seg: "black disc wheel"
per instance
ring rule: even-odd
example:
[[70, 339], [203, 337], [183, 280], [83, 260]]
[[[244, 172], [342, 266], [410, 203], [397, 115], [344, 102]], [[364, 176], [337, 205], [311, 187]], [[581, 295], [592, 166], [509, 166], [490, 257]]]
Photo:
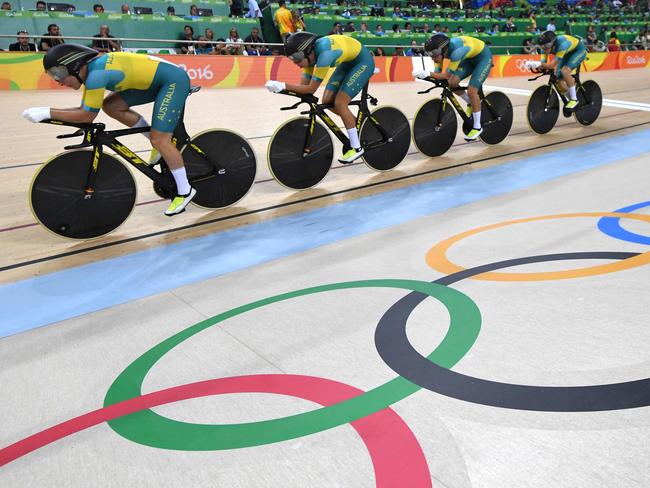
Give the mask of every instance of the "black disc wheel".
[[420, 152], [430, 157], [440, 156], [446, 152], [452, 145], [456, 136], [457, 128], [457, 122], [455, 113], [450, 103], [439, 99], [434, 99], [428, 101], [419, 108], [415, 115], [413, 123], [413, 138], [416, 146]]
[[481, 123], [483, 131], [480, 137], [483, 142], [490, 145], [497, 144], [503, 141], [509, 133], [512, 126], [513, 118], [513, 111], [512, 104], [508, 97], [502, 92], [495, 91], [486, 95], [481, 104]]
[[598, 84], [592, 80], [588, 80], [581, 84], [581, 87], [577, 87], [576, 92], [579, 104], [578, 105], [574, 112], [574, 116], [577, 122], [585, 126], [590, 125], [596, 121], [600, 113], [602, 106], [602, 92]]
[[[309, 118], [300, 117], [291, 120], [280, 126], [271, 139], [268, 148], [268, 162], [270, 171], [274, 178], [282, 185], [291, 189], [300, 190], [313, 187], [323, 180], [329, 171], [332, 163], [334, 153], [332, 141], [330, 135], [323, 125], [316, 121], [311, 126]], [[306, 147], [307, 135], [311, 130], [311, 134]]]
[[530, 128], [538, 134], [547, 134], [555, 125], [559, 116], [559, 97], [550, 85], [539, 86], [534, 90], [528, 102], [527, 111], [527, 118]]
[[[408, 120], [404, 114], [396, 108], [388, 106], [382, 106], [373, 111], [370, 116], [363, 121], [359, 134], [360, 142], [364, 150], [363, 158], [367, 166], [377, 171], [386, 171], [394, 168], [403, 161], [407, 154], [410, 145], [411, 137], [410, 126]], [[388, 138], [387, 140], [378, 127], [378, 125], [384, 130]]]
[[93, 163], [93, 150], [77, 150], [63, 153], [56, 156], [41, 167], [34, 176], [30, 190], [30, 205], [36, 219], [45, 227], [57, 235], [73, 239], [88, 239], [100, 237], [113, 231], [126, 220], [134, 208], [136, 199], [136, 188], [134, 179], [129, 170], [116, 158], [105, 153], [99, 158], [94, 186], [92, 193], [85, 193], [88, 176]]
[[198, 206], [211, 209], [222, 208], [233, 205], [239, 201], [246, 195], [253, 185], [256, 173], [256, 160], [255, 155], [251, 147], [245, 139], [236, 133], [227, 130], [215, 129], [202, 132], [191, 138], [181, 151], [190, 184], [198, 191], [191, 203]]

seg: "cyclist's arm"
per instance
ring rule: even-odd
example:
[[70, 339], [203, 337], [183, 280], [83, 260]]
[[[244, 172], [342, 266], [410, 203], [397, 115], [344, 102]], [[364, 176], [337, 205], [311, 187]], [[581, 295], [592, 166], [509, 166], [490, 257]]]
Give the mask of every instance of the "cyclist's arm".
[[312, 68], [305, 69], [304, 74], [310, 75], [309, 81], [305, 80], [301, 80], [302, 85], [294, 85], [286, 84], [287, 90], [293, 91], [299, 94], [312, 94], [317, 91], [328, 72], [330, 68], [336, 65], [337, 59], [341, 56], [342, 52], [339, 50], [329, 50], [319, 55], [316, 61], [316, 65]]
[[99, 112], [90, 112], [85, 110], [81, 107], [74, 108], [60, 109], [50, 108], [50, 115], [51, 119], [72, 123], [91, 123], [95, 119]]
[[294, 92], [298, 94], [304, 94], [306, 95], [315, 93], [321, 85], [322, 81], [315, 78], [314, 77], [305, 79], [306, 78], [302, 77], [300, 85], [292, 84], [286, 84], [286, 90]]
[[[542, 54], [541, 59], [541, 68], [546, 69], [555, 69], [558, 63], [561, 58], [559, 55], [559, 51], [554, 57], [552, 61], [547, 60], [548, 56], [546, 53]], [[564, 51], [562, 51], [562, 55], [564, 55]]]

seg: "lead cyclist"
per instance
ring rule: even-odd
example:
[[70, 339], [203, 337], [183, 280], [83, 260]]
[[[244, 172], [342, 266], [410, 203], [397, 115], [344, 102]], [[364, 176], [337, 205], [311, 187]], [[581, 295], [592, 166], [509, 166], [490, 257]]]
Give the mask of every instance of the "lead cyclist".
[[[172, 63], [152, 56], [123, 52], [118, 52], [102, 54], [85, 46], [74, 44], [60, 44], [50, 49], [43, 58], [44, 70], [59, 84], [77, 90], [83, 86], [81, 107], [59, 109], [47, 107], [33, 107], [25, 110], [22, 115], [32, 123], [50, 119], [73, 123], [93, 123], [101, 108], [111, 117], [130, 127], [145, 127], [150, 125], [141, 115], [129, 107], [154, 102], [153, 115], [150, 134], [142, 133], [150, 139], [153, 147], [164, 159], [174, 178], [177, 190], [164, 214], [170, 216], [182, 213], [196, 194], [196, 190], [190, 186], [181, 154], [172, 140], [172, 136], [183, 110], [190, 88], [190, 80], [185, 71]], [[105, 90], [110, 90], [111, 94], [104, 98]], [[155, 150], [152, 155], [155, 161]]]

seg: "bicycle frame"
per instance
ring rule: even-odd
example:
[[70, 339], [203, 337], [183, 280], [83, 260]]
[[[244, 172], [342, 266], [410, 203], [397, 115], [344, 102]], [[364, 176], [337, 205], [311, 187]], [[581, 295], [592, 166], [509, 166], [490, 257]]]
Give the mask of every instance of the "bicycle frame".
[[[93, 162], [89, 170], [84, 192], [87, 199], [92, 197], [99, 168], [99, 161], [105, 145], [110, 148], [118, 154], [128, 163], [149, 178], [157, 185], [170, 192], [175, 191], [175, 183], [164, 160], [160, 161], [160, 172], [151, 166], [126, 146], [117, 140], [118, 137], [151, 131], [151, 127], [143, 127], [106, 131], [104, 123], [93, 123], [79, 124], [47, 119], [42, 123], [75, 127], [79, 129], [76, 133], [59, 135], [58, 139], [70, 138], [79, 136], [83, 136], [83, 142], [75, 145], [64, 146], [65, 150], [93, 147]], [[190, 141], [190, 137], [186, 131], [183, 119], [184, 113], [184, 108], [171, 140], [179, 150], [187, 145], [204, 157], [207, 157], [201, 149]], [[213, 176], [207, 175], [200, 178], [192, 179], [192, 183]], [[217, 173], [221, 174], [224, 170], [217, 167]]]
[[[299, 97], [300, 101], [293, 105], [288, 107], [282, 107], [281, 110], [292, 110], [304, 103], [309, 105], [309, 110], [300, 112], [301, 115], [309, 115], [310, 122], [309, 129], [306, 134], [303, 149], [303, 155], [308, 155], [311, 151], [311, 140], [313, 136], [316, 116], [320, 119], [346, 148], [350, 147], [349, 138], [339, 127], [325, 111], [335, 105], [333, 104], [320, 104], [318, 98], [313, 95], [304, 95], [285, 90], [279, 93]], [[360, 100], [351, 101], [348, 106], [355, 106], [359, 107], [356, 119], [356, 127], [359, 131], [364, 120], [369, 119], [382, 136], [382, 140], [365, 144], [363, 149], [374, 149], [383, 145], [388, 142], [392, 142], [392, 138], [371, 114], [368, 105], [368, 100], [373, 107], [379, 103], [377, 99], [368, 94], [368, 85], [365, 85], [362, 91]]]
[[[436, 125], [440, 125], [441, 121], [440, 119], [441, 115], [445, 111], [447, 102], [450, 102], [464, 122], [468, 122], [473, 120], [472, 117], [468, 116], [460, 104], [452, 89], [449, 86], [447, 80], [438, 80], [429, 76], [423, 80], [433, 83], [433, 86], [426, 90], [416, 92], [419, 94], [425, 94], [436, 88], [442, 87], [443, 89], [441, 94], [442, 104], [442, 109], [438, 114]], [[494, 111], [490, 102], [486, 99], [482, 87], [478, 92], [481, 102], [486, 104], [485, 105], [492, 115], [492, 120], [498, 119], [498, 115]], [[458, 86], [456, 90], [466, 90], [468, 87]]]
[[[548, 83], [549, 89], [546, 101], [546, 106], [549, 106], [550, 97], [553, 90], [555, 91], [562, 101], [565, 106], [569, 100], [557, 87], [557, 83], [563, 79], [559, 78], [555, 75], [555, 70], [543, 70], [538, 76], [528, 79], [528, 81], [535, 81], [541, 77], [549, 75]], [[576, 90], [581, 92], [585, 100], [585, 104], [589, 105], [592, 102], [586, 90], [585, 91], [580, 80], [580, 66], [578, 66], [575, 73], [572, 74], [576, 85]]]

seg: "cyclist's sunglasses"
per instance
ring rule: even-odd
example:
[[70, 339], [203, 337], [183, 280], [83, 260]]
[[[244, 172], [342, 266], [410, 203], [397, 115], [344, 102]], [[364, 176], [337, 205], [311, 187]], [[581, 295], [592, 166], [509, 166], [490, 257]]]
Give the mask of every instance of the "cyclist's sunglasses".
[[430, 51], [427, 51], [427, 55], [435, 57], [442, 55], [442, 48], [438, 48]]
[[295, 63], [298, 63], [305, 59], [306, 57], [304, 53], [300, 51], [298, 51], [288, 56], [289, 59]]
[[58, 82], [62, 82], [69, 74], [68, 70], [65, 66], [59, 65], [48, 69], [47, 72], [48, 75]]

